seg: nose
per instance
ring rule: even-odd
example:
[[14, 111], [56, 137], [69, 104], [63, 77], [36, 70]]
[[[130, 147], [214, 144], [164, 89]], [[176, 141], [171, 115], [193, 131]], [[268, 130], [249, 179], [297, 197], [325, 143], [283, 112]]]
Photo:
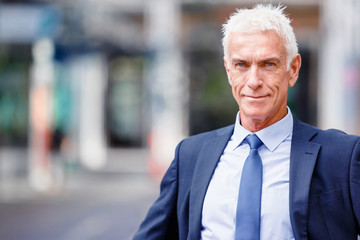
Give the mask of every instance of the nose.
[[247, 85], [248, 87], [254, 90], [258, 88], [262, 85], [262, 80], [260, 76], [258, 67], [256, 66], [251, 66], [248, 73]]

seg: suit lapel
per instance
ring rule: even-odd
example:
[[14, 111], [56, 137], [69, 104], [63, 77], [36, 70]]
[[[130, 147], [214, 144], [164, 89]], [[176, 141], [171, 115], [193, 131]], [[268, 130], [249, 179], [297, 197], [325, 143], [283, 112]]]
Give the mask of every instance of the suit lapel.
[[321, 147], [320, 144], [309, 142], [316, 134], [316, 130], [308, 125], [294, 119], [294, 126], [290, 158], [290, 187], [289, 191], [290, 197], [290, 216], [295, 238], [296, 239], [307, 240], [307, 224], [308, 204], [310, 185], [318, 153]]
[[218, 130], [216, 137], [211, 139], [204, 144], [201, 149], [199, 155], [195, 168], [192, 183], [191, 185], [189, 209], [189, 232], [188, 239], [200, 239], [202, 207], [205, 195], [210, 181], [214, 171], [221, 156], [233, 131], [233, 125], [224, 129]]

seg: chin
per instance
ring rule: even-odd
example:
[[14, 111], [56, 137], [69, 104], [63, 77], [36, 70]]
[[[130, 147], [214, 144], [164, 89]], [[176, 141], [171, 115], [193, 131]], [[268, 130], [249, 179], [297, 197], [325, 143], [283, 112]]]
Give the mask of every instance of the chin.
[[244, 108], [240, 109], [240, 113], [241, 112], [245, 114], [242, 114], [248, 117], [255, 118], [260, 118], [258, 119], [264, 118], [267, 114], [268, 111], [265, 108], [264, 104], [257, 104]]

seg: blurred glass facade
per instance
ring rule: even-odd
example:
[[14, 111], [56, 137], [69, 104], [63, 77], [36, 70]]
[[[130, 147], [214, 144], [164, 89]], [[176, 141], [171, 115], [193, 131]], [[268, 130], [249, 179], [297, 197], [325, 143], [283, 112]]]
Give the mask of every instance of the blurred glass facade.
[[[175, 1], [91, 1], [3, 1], [0, 5], [0, 139], [1, 148], [28, 148], [28, 162], [22, 162], [29, 170], [45, 176], [33, 181], [48, 182], [49, 187], [63, 180], [63, 167], [83, 166], [93, 169], [100, 169], [108, 161], [107, 148], [149, 148], [148, 164], [150, 170], [160, 174], [169, 164], [177, 142], [187, 136], [233, 123], [237, 110], [223, 65], [221, 39], [221, 26], [231, 12], [240, 7], [251, 7], [256, 1], [197, 1], [193, 0]], [[303, 61], [299, 80], [294, 88], [290, 89], [289, 104], [294, 114], [303, 121], [323, 127], [339, 128], [352, 133], [360, 133], [358, 108], [360, 83], [359, 70], [359, 18], [355, 12], [360, 9], [358, 1], [322, 1], [318, 0], [296, 1], [280, 1], [285, 4], [297, 36]], [[342, 18], [343, 14], [353, 17]]]
[[[173, 157], [176, 144], [184, 137], [233, 123], [238, 108], [232, 96], [223, 65], [223, 58], [221, 25], [235, 9], [269, 1], [201, 0], [86, 0], [82, 1], [62, 0], [4, 0], [0, 4], [0, 200], [7, 200], [16, 195], [23, 195], [29, 193], [20, 187], [18, 179], [25, 179], [27, 185], [40, 192], [59, 196], [73, 187], [70, 183], [71, 176], [79, 176], [82, 186], [90, 187], [97, 197], [102, 190], [108, 192], [98, 198], [119, 197], [121, 203], [126, 202], [125, 213], [132, 209], [145, 211], [146, 207], [140, 207], [139, 196], [146, 199], [151, 188], [148, 178], [142, 177], [150, 172], [152, 177], [161, 177]], [[360, 134], [360, 112], [359, 108], [360, 92], [360, 16], [360, 0], [284, 0], [271, 2], [285, 4], [297, 37], [303, 61], [298, 82], [290, 91], [288, 103], [294, 115], [306, 122], [325, 128], [339, 128], [349, 133]], [[84, 239], [78, 237], [82, 232], [91, 233], [85, 226], [89, 226], [82, 222], [75, 233], [53, 239]], [[81, 173], [85, 168], [94, 179]], [[122, 222], [126, 225], [132, 217], [125, 217]], [[131, 229], [122, 232], [135, 231], [137, 221]], [[104, 182], [100, 190], [94, 186]], [[114, 185], [115, 175], [120, 179]], [[111, 239], [103, 236], [97, 239]], [[143, 213], [137, 213], [139, 219]]]

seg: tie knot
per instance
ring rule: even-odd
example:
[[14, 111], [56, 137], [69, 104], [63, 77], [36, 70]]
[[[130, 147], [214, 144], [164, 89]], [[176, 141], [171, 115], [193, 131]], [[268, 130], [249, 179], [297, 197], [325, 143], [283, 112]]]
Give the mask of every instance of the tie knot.
[[246, 140], [250, 146], [250, 149], [257, 149], [262, 145], [262, 141], [254, 134], [253, 134], [246, 136]]

